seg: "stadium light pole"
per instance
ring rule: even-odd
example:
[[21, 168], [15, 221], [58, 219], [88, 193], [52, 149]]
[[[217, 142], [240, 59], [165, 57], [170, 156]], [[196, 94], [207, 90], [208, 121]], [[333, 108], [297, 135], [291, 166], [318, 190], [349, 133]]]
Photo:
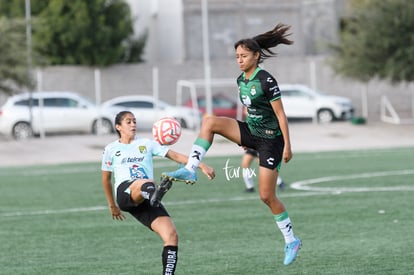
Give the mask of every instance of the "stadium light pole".
[[153, 43], [152, 44], [152, 58], [153, 66], [152, 70], [153, 92], [153, 96], [155, 104], [154, 104], [153, 108], [158, 109], [159, 89], [159, 72], [158, 63], [159, 59], [158, 57], [159, 53], [158, 34], [158, 23], [159, 5], [158, 0], [152, 0], [151, 3], [151, 19], [150, 17], [151, 23], [151, 29], [150, 36], [154, 38], [152, 38]]
[[97, 135], [101, 135], [102, 133], [102, 123], [101, 112], [102, 114], [101, 107], [101, 71], [99, 68], [95, 68], [94, 73], [94, 79], [95, 99], [95, 103], [98, 109], [97, 131], [96, 133]]
[[[30, 0], [25, 0], [25, 8], [26, 30], [26, 35], [27, 57], [27, 71], [29, 79], [33, 76], [31, 74], [32, 66], [32, 62], [31, 41], [31, 9]], [[32, 89], [29, 89], [29, 121], [31, 126], [32, 126], [33, 118], [33, 112], [32, 108], [33, 104], [33, 100]]]
[[[39, 126], [40, 138], [43, 139], [45, 138], [44, 119], [43, 115], [44, 115], [43, 111], [44, 105], [44, 101], [43, 97], [39, 97]], [[43, 77], [42, 73], [40, 69], [37, 69], [36, 72], [36, 78], [37, 88], [37, 92], [41, 92], [43, 89]]]
[[207, 0], [201, 0], [202, 8], [202, 23], [203, 45], [204, 68], [205, 86], [206, 108], [206, 114], [211, 116], [212, 112], [212, 101], [211, 82], [211, 78], [210, 55], [209, 45], [208, 22], [208, 11]]

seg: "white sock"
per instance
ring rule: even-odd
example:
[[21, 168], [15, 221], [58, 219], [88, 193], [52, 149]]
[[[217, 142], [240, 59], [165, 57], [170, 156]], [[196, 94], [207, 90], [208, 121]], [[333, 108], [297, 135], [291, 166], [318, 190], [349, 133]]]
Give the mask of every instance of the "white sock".
[[289, 217], [287, 212], [283, 212], [283, 213], [274, 216], [276, 223], [282, 233], [284, 237], [285, 241], [286, 244], [290, 243], [296, 240], [295, 236], [294, 235], [292, 226], [291, 221]]
[[278, 176], [277, 178], [277, 182], [276, 182], [278, 186], [282, 183], [282, 178]]
[[193, 144], [189, 158], [187, 163], [185, 166], [186, 169], [190, 171], [195, 172], [199, 164], [206, 153], [206, 150], [202, 147], [196, 144]]
[[254, 188], [253, 176], [251, 172], [250, 168], [243, 168], [243, 178], [245, 185], [247, 189]]

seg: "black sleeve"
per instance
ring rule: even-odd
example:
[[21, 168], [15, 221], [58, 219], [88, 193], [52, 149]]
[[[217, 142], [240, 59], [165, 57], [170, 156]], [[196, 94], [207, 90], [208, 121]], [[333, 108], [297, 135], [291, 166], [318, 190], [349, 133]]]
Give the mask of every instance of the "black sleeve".
[[264, 93], [269, 101], [270, 102], [280, 98], [281, 97], [281, 93], [277, 82], [275, 78], [269, 73], [267, 71], [261, 70], [257, 75], [260, 80], [262, 89]]

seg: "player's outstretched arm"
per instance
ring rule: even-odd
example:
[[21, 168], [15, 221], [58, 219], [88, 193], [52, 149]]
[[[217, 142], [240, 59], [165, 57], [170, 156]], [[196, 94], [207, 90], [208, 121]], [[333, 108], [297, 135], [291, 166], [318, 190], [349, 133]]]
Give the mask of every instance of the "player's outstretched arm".
[[[170, 149], [167, 154], [166, 157], [174, 161], [182, 164], [186, 164], [188, 160], [188, 156], [185, 155], [177, 152]], [[214, 168], [213, 168], [209, 166], [204, 163], [200, 163], [198, 168], [200, 168], [203, 173], [210, 179], [214, 179], [215, 175], [215, 173]]]

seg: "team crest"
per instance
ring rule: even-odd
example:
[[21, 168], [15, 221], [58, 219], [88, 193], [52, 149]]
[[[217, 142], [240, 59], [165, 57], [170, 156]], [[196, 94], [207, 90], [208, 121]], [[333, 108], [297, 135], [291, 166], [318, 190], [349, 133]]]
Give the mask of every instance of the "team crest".
[[256, 89], [254, 85], [253, 85], [250, 90], [250, 94], [254, 96], [256, 93]]
[[139, 149], [140, 153], [145, 154], [143, 153], [147, 153], [147, 149], [146, 146], [139, 146]]

